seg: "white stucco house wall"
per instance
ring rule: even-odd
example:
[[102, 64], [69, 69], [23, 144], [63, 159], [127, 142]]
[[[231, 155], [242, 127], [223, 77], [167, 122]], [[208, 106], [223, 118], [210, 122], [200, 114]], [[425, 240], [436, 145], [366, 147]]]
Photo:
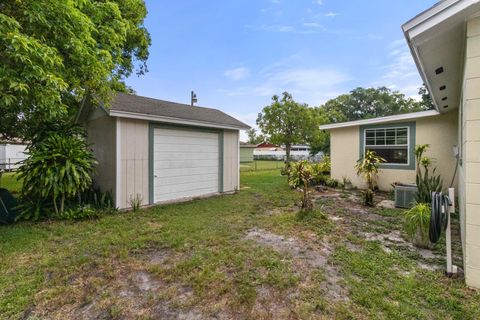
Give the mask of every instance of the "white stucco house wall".
[[457, 188], [459, 204], [465, 277], [467, 285], [480, 289], [480, 0], [444, 0], [405, 23], [402, 28], [419, 72], [432, 97], [436, 110], [419, 113], [320, 126], [331, 133], [332, 176], [338, 178], [345, 174], [353, 181], [360, 184], [353, 170], [354, 163], [362, 154], [364, 150], [373, 148], [388, 156], [390, 163], [384, 165], [380, 174], [381, 188], [386, 189], [391, 181], [412, 182], [415, 176], [411, 166], [415, 164], [411, 156], [412, 148], [415, 144], [429, 143], [431, 147], [429, 154], [436, 159], [436, 164], [447, 185], [457, 168], [457, 176], [454, 184]]
[[117, 93], [108, 108], [90, 106], [86, 102], [79, 113], [77, 121], [84, 124], [87, 130], [87, 136], [98, 162], [94, 182], [101, 190], [111, 192], [118, 208], [131, 208], [131, 199], [137, 198], [144, 205], [176, 201], [236, 191], [239, 187], [239, 131], [250, 127], [217, 109], [193, 106], [133, 95]]

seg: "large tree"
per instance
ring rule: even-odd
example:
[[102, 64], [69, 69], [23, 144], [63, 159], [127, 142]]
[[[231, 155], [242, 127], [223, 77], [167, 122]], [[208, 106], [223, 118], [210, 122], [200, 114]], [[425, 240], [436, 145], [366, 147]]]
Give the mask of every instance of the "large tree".
[[264, 108], [257, 118], [257, 123], [263, 134], [265, 134], [271, 143], [285, 145], [286, 155], [286, 161], [288, 165], [290, 158], [291, 145], [305, 143], [312, 132], [318, 125], [315, 121], [311, 110], [307, 105], [296, 102], [288, 92], [284, 92], [281, 98], [275, 94], [272, 98], [272, 103]]
[[[356, 88], [347, 94], [343, 94], [333, 99], [329, 100], [323, 105], [315, 109], [316, 111], [316, 120], [318, 124], [334, 123], [379, 117], [411, 112], [433, 109], [433, 104], [425, 86], [419, 88], [420, 101], [407, 97], [403, 94], [397, 91], [393, 91], [385, 87], [373, 88]], [[310, 144], [312, 153], [322, 151], [328, 154], [330, 146], [329, 132], [324, 132], [312, 131], [313, 135], [309, 138], [308, 143]]]
[[423, 102], [426, 100], [417, 101], [412, 98], [405, 97], [405, 95], [397, 91], [393, 91], [386, 87], [372, 88], [363, 88], [359, 87], [346, 94], [341, 95], [326, 102], [321, 108], [324, 108], [325, 112], [328, 116], [328, 122], [336, 122], [351, 121], [379, 117], [412, 112], [427, 110], [431, 108], [430, 104]]
[[143, 24], [146, 13], [144, 0], [1, 0], [0, 5], [0, 111], [2, 117], [0, 124], [0, 137], [19, 137], [30, 139], [35, 132], [38, 124], [45, 122], [62, 121], [76, 112], [82, 100], [87, 93], [97, 102], [107, 102], [113, 90], [127, 90], [123, 80], [135, 71], [139, 74], [145, 73], [150, 37]]

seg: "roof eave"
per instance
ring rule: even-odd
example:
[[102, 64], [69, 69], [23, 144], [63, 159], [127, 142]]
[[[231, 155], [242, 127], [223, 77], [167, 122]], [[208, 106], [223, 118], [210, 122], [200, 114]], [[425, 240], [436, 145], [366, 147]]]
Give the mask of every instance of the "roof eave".
[[323, 125], [319, 126], [321, 130], [329, 130], [356, 126], [387, 123], [402, 121], [412, 120], [439, 115], [440, 113], [436, 110], [428, 110], [419, 112], [403, 114], [391, 116], [382, 117], [367, 119], [346, 122]]
[[146, 114], [115, 110], [109, 109], [108, 114], [113, 117], [128, 118], [142, 120], [175, 124], [185, 125], [214, 128], [234, 130], [247, 130], [251, 128], [247, 125], [237, 126], [233, 125], [202, 121], [177, 118]]
[[402, 25], [402, 29], [417, 68], [425, 85], [430, 93], [434, 105], [438, 112], [442, 112], [440, 97], [438, 95], [427, 72], [427, 68], [423, 62], [419, 52], [419, 45], [415, 44], [415, 39], [420, 38], [425, 34], [448, 20], [452, 17], [468, 9], [472, 6], [478, 4], [480, 0], [445, 0], [440, 2], [416, 16]]

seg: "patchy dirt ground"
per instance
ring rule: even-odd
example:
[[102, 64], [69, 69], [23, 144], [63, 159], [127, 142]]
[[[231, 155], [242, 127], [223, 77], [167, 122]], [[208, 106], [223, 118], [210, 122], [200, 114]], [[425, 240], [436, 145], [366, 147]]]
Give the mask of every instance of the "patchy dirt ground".
[[[72, 225], [48, 225], [39, 231], [48, 235], [48, 241], [35, 238], [30, 243], [41, 245], [24, 254], [17, 254], [17, 263], [4, 270], [8, 276], [18, 274], [14, 281], [7, 282], [0, 276], [7, 285], [0, 289], [0, 298], [22, 287], [25, 278], [34, 274], [39, 284], [30, 298], [11, 319], [186, 319], [369, 319], [377, 317], [387, 319], [477, 319], [480, 314], [480, 296], [466, 288], [461, 280], [443, 277], [444, 247], [441, 242], [431, 250], [416, 248], [405, 238], [401, 210], [369, 208], [362, 205], [359, 192], [325, 189], [313, 193], [315, 211], [303, 215], [295, 205], [300, 195], [287, 187], [284, 178], [274, 172], [258, 178], [252, 174], [249, 184], [237, 195], [148, 209], [137, 213], [125, 214], [98, 221]], [[454, 228], [455, 263], [461, 267], [457, 224]], [[9, 306], [7, 302], [19, 300], [30, 292], [29, 287], [5, 303], [0, 299], [0, 306]], [[378, 203], [388, 198], [387, 194], [378, 194], [374, 200]], [[19, 265], [28, 265], [22, 272], [16, 271]], [[13, 245], [21, 242], [7, 239]], [[29, 232], [37, 236], [40, 232]]]
[[[319, 289], [327, 301], [338, 303], [349, 303], [350, 295], [340, 268], [332, 261], [331, 256], [337, 246], [343, 245], [351, 252], [361, 252], [364, 248], [354, 240], [348, 240], [353, 236], [368, 241], [380, 242], [382, 250], [389, 255], [395, 250], [407, 250], [418, 257], [418, 267], [430, 271], [441, 270], [443, 258], [440, 254], [431, 250], [417, 248], [405, 239], [400, 229], [398, 218], [378, 214], [375, 209], [364, 207], [357, 192], [324, 189], [313, 194], [317, 207], [326, 213], [326, 218], [335, 225], [335, 232], [318, 238], [314, 233], [304, 232], [300, 235], [282, 235], [257, 227], [249, 228], [244, 235], [243, 240], [253, 242], [258, 246], [271, 249], [287, 259], [291, 259], [295, 276], [299, 279], [299, 286], [282, 292], [268, 285], [259, 285], [255, 287], [255, 300], [249, 313], [254, 319], [285, 319], [298, 317], [292, 311], [293, 305], [301, 299], [298, 287], [308, 288], [317, 273], [322, 273]], [[80, 319], [106, 319], [111, 318], [134, 319], [182, 319], [186, 320], [207, 319], [232, 319], [238, 316], [227, 301], [210, 302], [206, 305], [198, 304], [193, 287], [174, 281], [166, 281], [155, 270], [159, 268], [166, 270], [174, 268], [177, 263], [185, 258], [169, 250], [151, 249], [131, 253], [132, 259], [130, 264], [121, 264], [112, 260], [112, 269], [108, 275], [100, 271], [75, 280], [70, 284], [85, 293], [89, 292], [89, 286], [97, 281], [101, 282], [102, 291], [89, 295], [85, 295], [82, 300], [65, 308], [50, 310], [48, 304], [38, 306], [25, 313], [25, 319], [32, 317], [55, 319], [73, 318]], [[265, 210], [266, 216], [278, 216], [286, 213], [295, 214], [299, 211], [294, 207], [281, 207]], [[384, 200], [386, 195], [378, 195], [377, 202]], [[406, 277], [410, 272], [398, 270]], [[118, 304], [123, 307], [116, 311]], [[322, 317], [322, 311], [316, 315]]]

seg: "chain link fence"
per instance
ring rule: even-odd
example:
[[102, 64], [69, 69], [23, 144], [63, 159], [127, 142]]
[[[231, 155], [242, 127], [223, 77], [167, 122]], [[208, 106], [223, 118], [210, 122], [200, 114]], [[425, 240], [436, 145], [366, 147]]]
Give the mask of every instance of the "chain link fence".
[[0, 159], [0, 170], [9, 171], [15, 171], [20, 167], [21, 163], [24, 159], [25, 158], [7, 158], [5, 159]]
[[240, 171], [244, 172], [253, 171], [279, 170], [283, 168], [285, 165], [284, 161], [276, 160], [255, 160], [252, 162], [248, 162], [240, 163]]

